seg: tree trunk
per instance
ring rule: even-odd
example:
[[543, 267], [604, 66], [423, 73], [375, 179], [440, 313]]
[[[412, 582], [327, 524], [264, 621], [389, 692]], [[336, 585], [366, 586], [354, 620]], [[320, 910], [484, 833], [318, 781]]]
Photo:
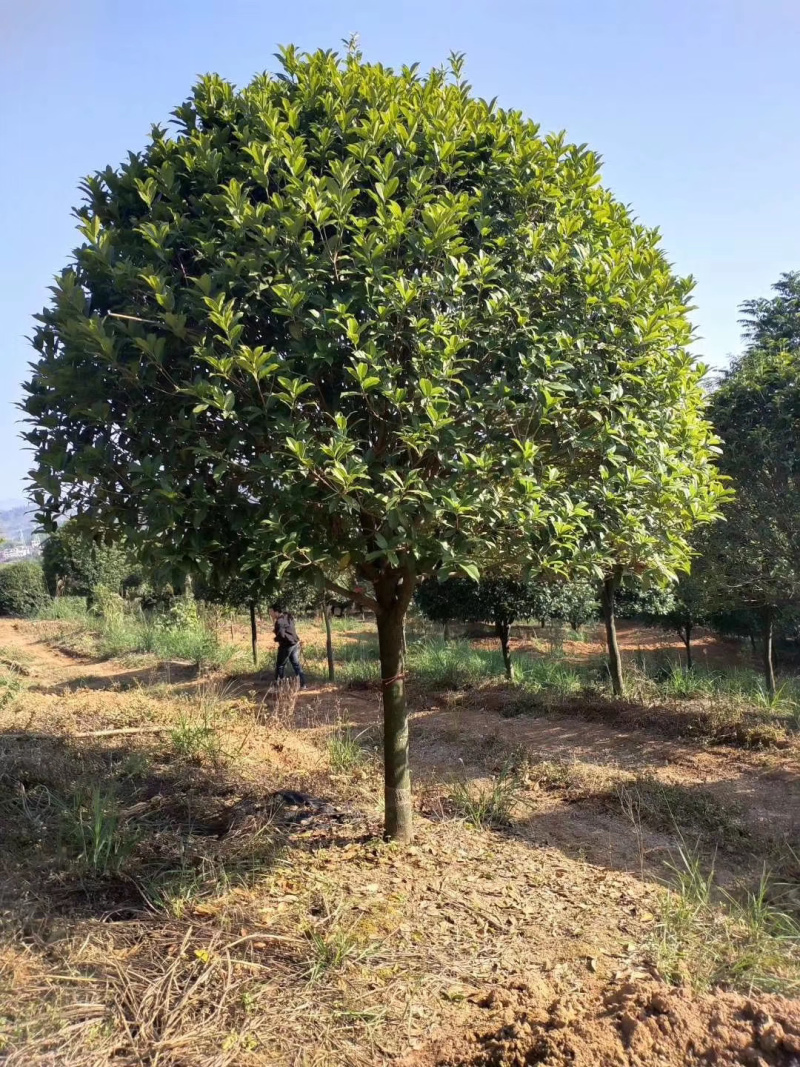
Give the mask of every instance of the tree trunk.
[[251, 645], [253, 662], [256, 667], [258, 666], [258, 638], [256, 614], [256, 606], [255, 601], [249, 601], [249, 607], [251, 638]]
[[378, 603], [377, 620], [381, 669], [384, 722], [385, 830], [385, 838], [409, 843], [413, 837], [411, 787], [409, 757], [408, 726], [403, 669], [403, 634], [405, 614], [413, 592], [414, 575], [410, 568], [400, 570], [384, 571], [374, 582], [375, 597]]
[[749, 635], [749, 638], [751, 646], [751, 651], [754, 656], [756, 652], [756, 645], [755, 634], [751, 631]]
[[624, 695], [624, 687], [621, 655], [617, 638], [615, 619], [614, 594], [619, 585], [621, 576], [619, 568], [615, 568], [614, 574], [603, 581], [601, 588], [601, 603], [606, 633], [609, 661], [609, 669], [614, 695], [620, 697]]
[[446, 644], [450, 639], [450, 625], [449, 620], [444, 622], [443, 627], [443, 640]]
[[682, 634], [686, 650], [687, 664], [687, 670], [690, 671], [693, 669], [693, 662], [691, 641], [691, 637], [693, 626], [688, 623], [684, 625]]
[[330, 618], [330, 609], [327, 601], [327, 597], [323, 596], [323, 612], [326, 634], [326, 651], [328, 670], [328, 679], [331, 683], [335, 681], [335, 669], [333, 647], [331, 619]]
[[765, 684], [770, 698], [774, 698], [776, 690], [774, 670], [773, 653], [774, 612], [772, 608], [766, 608], [764, 612], [763, 629], [763, 664]]
[[510, 655], [509, 640], [510, 624], [506, 621], [495, 620], [495, 629], [500, 642], [504, 665], [506, 678], [513, 681], [513, 668]]

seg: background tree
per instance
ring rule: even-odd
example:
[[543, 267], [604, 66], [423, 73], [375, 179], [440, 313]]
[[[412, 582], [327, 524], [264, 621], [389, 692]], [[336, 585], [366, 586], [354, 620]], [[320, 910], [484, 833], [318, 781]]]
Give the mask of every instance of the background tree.
[[554, 598], [551, 608], [551, 617], [567, 622], [574, 631], [578, 631], [584, 623], [596, 618], [599, 608], [596, 588], [594, 584], [586, 580], [577, 580], [554, 586]]
[[743, 316], [740, 320], [748, 351], [753, 352], [771, 348], [778, 351], [793, 352], [800, 350], [800, 271], [783, 273], [773, 287], [776, 295], [770, 298], [758, 298], [744, 302], [739, 308]]
[[47, 537], [42, 547], [42, 569], [51, 596], [63, 595], [82, 596], [91, 599], [95, 589], [101, 585], [120, 595], [125, 588], [134, 588], [143, 581], [142, 570], [132, 551], [122, 544], [102, 544], [75, 520], [68, 520]]
[[770, 695], [775, 691], [772, 645], [776, 615], [782, 610], [800, 604], [800, 460], [800, 349], [790, 353], [771, 345], [761, 349], [753, 348], [732, 364], [712, 398], [712, 416], [725, 445], [720, 468], [731, 478], [737, 494], [725, 514], [726, 521], [716, 526], [709, 538], [708, 563], [717, 575], [729, 607], [755, 610], [761, 618], [764, 680]]
[[135, 539], [179, 569], [203, 570], [209, 554], [239, 553], [231, 535], [235, 519], [249, 559], [266, 569], [295, 565], [352, 570], [373, 590], [355, 598], [376, 613], [383, 682], [386, 833], [403, 840], [411, 836], [411, 802], [402, 654], [403, 620], [418, 579], [441, 569], [477, 578], [483, 562], [513, 560], [517, 570], [545, 576], [606, 572], [627, 540], [646, 545], [653, 511], [664, 512], [672, 555], [682, 555], [686, 528], [713, 512], [718, 492], [697, 369], [684, 347], [690, 333], [684, 310], [691, 283], [674, 277], [657, 241], [599, 183], [599, 159], [560, 134], [541, 137], [532, 121], [472, 97], [455, 56], [449, 70], [392, 69], [324, 52], [303, 56], [290, 47], [282, 53], [280, 76], [260, 75], [241, 91], [212, 74], [175, 113], [176, 134], [155, 127], [145, 151], [86, 180], [80, 218], [84, 242], [58, 280], [34, 340], [39, 354], [26, 403], [38, 465], [33, 477], [43, 522], [73, 508], [104, 533]]
[[451, 578], [440, 582], [434, 577], [424, 581], [417, 587], [416, 600], [424, 614], [433, 621], [488, 622], [493, 625], [500, 644], [506, 677], [512, 679], [513, 673], [510, 651], [510, 627], [516, 619], [532, 617], [541, 605], [535, 585], [508, 578], [483, 575], [478, 583], [467, 578]]
[[677, 633], [684, 642], [687, 670], [693, 670], [692, 636], [695, 629], [706, 624], [709, 620], [713, 605], [709, 576], [701, 559], [694, 562], [691, 573], [682, 573], [675, 585], [665, 590], [655, 590], [652, 595], [636, 606], [635, 615], [647, 625], [654, 626]]
[[423, 580], [417, 586], [415, 592], [415, 601], [424, 616], [430, 621], [442, 624], [444, 628], [444, 639], [449, 640], [449, 625], [453, 622], [461, 622], [474, 618], [475, 606], [479, 601], [477, 584], [474, 580], [463, 577], [457, 577], [441, 580], [434, 576]]

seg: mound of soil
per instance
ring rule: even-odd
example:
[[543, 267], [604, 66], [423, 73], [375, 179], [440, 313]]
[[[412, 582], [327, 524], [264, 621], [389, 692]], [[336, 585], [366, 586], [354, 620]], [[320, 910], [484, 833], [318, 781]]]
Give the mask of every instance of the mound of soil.
[[614, 986], [605, 996], [558, 998], [542, 1009], [523, 998], [499, 995], [500, 1005], [505, 1004], [501, 1025], [457, 1039], [449, 1038], [407, 1063], [407, 1067], [524, 1067], [538, 1063], [547, 1067], [756, 1067], [800, 1067], [800, 1001], [767, 996], [754, 999], [728, 993], [700, 996], [654, 982], [635, 982]]

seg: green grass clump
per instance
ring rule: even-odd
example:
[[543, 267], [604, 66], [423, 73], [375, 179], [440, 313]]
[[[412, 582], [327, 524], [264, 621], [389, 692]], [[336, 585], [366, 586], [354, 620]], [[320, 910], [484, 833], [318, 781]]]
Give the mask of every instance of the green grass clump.
[[407, 661], [409, 673], [427, 686], [436, 689], [460, 689], [474, 686], [491, 677], [504, 676], [504, 665], [500, 651], [473, 647], [468, 641], [462, 640], [447, 642], [439, 640], [425, 640], [410, 646]]
[[62, 840], [65, 846], [88, 872], [98, 876], [104, 876], [117, 873], [131, 854], [137, 843], [137, 836], [121, 819], [119, 804], [115, 792], [103, 787], [96, 787], [87, 793], [81, 793], [72, 798], [72, 803], [63, 803], [61, 811]]
[[218, 762], [222, 754], [222, 748], [217, 732], [205, 717], [199, 721], [183, 714], [179, 718], [177, 724], [170, 732], [170, 739], [177, 754], [186, 759], [196, 760], [205, 757], [214, 762]]
[[668, 697], [683, 699], [694, 699], [700, 697], [715, 696], [719, 691], [719, 679], [717, 674], [697, 668], [687, 669], [678, 663], [671, 663], [657, 676], [657, 683], [661, 692]]
[[476, 829], [499, 828], [506, 827], [511, 823], [513, 812], [522, 792], [522, 786], [516, 762], [510, 759], [506, 761], [500, 772], [485, 785], [474, 783], [464, 779], [457, 780], [451, 787], [449, 798], [450, 805], [455, 813]]
[[163, 617], [148, 618], [134, 614], [101, 619], [97, 644], [100, 655], [110, 658], [132, 653], [149, 653], [163, 660], [187, 660], [198, 665], [210, 667], [221, 667], [228, 663], [236, 653], [236, 649], [231, 646], [221, 644], [216, 635], [199, 621], [185, 626], [173, 625]]
[[573, 695], [581, 691], [585, 685], [585, 680], [580, 671], [569, 666], [557, 659], [528, 660], [520, 672], [520, 683], [525, 690], [532, 693], [538, 693], [548, 691], [563, 696]]
[[52, 599], [42, 606], [36, 614], [35, 619], [45, 621], [62, 621], [66, 620], [93, 621], [93, 617], [90, 612], [85, 597], [75, 596], [62, 596]]
[[318, 982], [331, 972], [343, 969], [347, 965], [353, 965], [375, 955], [380, 947], [380, 942], [366, 937], [361, 920], [348, 917], [342, 905], [331, 908], [324, 899], [319, 908], [321, 916], [305, 928], [304, 935], [308, 948], [307, 980], [312, 984]]
[[655, 934], [649, 946], [659, 970], [669, 980], [680, 983], [687, 982], [697, 988], [708, 989], [724, 984], [748, 993], [756, 991], [796, 995], [800, 989], [800, 923], [782, 905], [781, 889], [764, 870], [756, 887], [737, 894], [717, 887], [714, 869], [704, 870], [698, 854], [682, 846], [677, 863], [672, 866], [673, 883], [665, 893]]
[[338, 724], [328, 740], [327, 747], [331, 770], [336, 774], [348, 774], [366, 762], [368, 755], [361, 743], [361, 739], [366, 731], [355, 732], [351, 729]]

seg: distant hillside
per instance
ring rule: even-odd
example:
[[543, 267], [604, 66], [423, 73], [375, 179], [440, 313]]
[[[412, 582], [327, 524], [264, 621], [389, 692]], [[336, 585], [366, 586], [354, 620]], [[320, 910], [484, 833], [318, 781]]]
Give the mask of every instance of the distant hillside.
[[9, 541], [30, 540], [35, 524], [34, 512], [28, 502], [16, 500], [0, 500], [0, 539]]

